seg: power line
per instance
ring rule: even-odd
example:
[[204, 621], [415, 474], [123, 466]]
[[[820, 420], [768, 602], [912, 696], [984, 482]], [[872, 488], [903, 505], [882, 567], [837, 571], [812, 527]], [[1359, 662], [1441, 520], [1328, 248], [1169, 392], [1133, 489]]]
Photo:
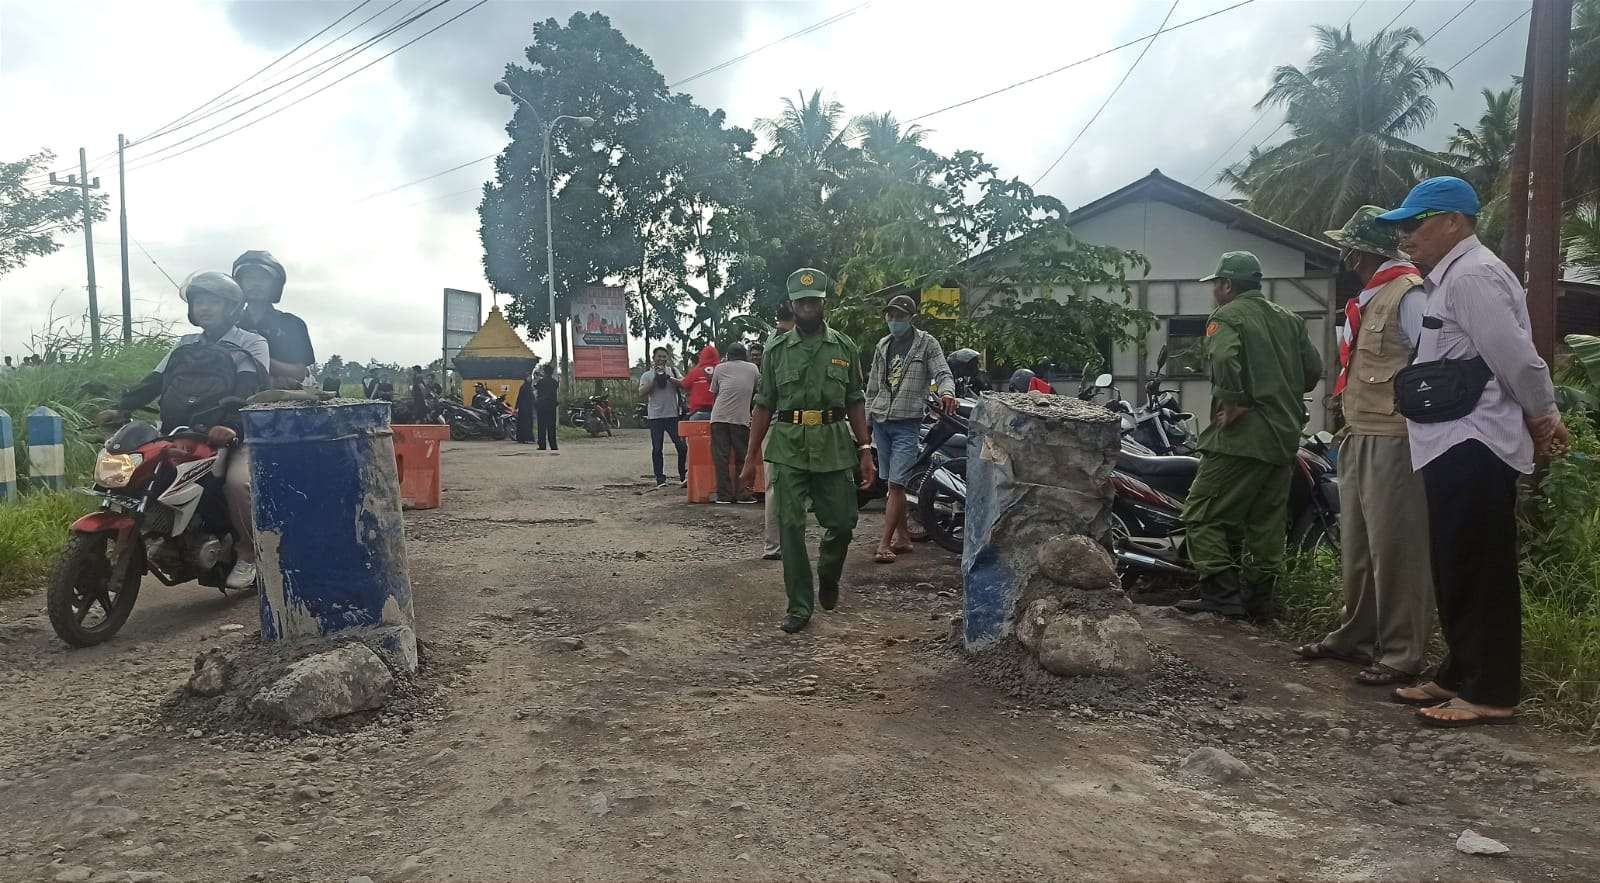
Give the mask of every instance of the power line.
[[[255, 111], [284, 97], [297, 89], [309, 84], [312, 80], [308, 80], [277, 95], [272, 96], [233, 115], [209, 127], [170, 144], [165, 145], [139, 157], [138, 161], [147, 161], [153, 158], [204, 136], [246, 116]], [[426, 16], [446, 4], [450, 0], [438, 0], [433, 5], [419, 13], [413, 14], [392, 25], [375, 35], [368, 38], [330, 61], [336, 66], [349, 60], [360, 52], [381, 40], [393, 34]], [[322, 91], [320, 89], [290, 103], [284, 107], [289, 107]], [[269, 90], [280, 84], [274, 84], [239, 101], [243, 101]], [[389, 56], [385, 55], [351, 73], [356, 73]], [[327, 85], [334, 85], [348, 77], [347, 75]], [[132, 168], [144, 168], [144, 165], [137, 165]], [[201, 122], [202, 118], [192, 122]], [[222, 107], [218, 112], [227, 109]], [[227, 106], [235, 106], [236, 102]], [[325, 67], [324, 71], [332, 69]], [[253, 122], [239, 128], [244, 128]]]
[[1507, 31], [1519, 21], [1530, 14], [1531, 6], [1514, 18], [1498, 31], [1445, 70], [1446, 75], [1456, 68]]
[[486, 4], [489, 0], [478, 0], [471, 6], [379, 57], [312, 92], [266, 114], [249, 121], [245, 124], [165, 157], [135, 166], [135, 169], [147, 168], [176, 158], [227, 137], [273, 117], [315, 96], [386, 59]]
[[1347, 19], [1344, 25], [1344, 27], [1348, 28], [1356, 15], [1365, 7], [1367, 0], [1361, 0], [1361, 1], [1356, 8]]
[[159, 264], [145, 247], [136, 239], [130, 238], [140, 250], [147, 258], [175, 288], [182, 288], [165, 269]]
[[1148, 52], [1170, 19], [1180, 0], [1173, 0], [1172, 4], [1153, 36], [1149, 40], [1118, 82], [1095, 112], [1073, 138], [1062, 152], [1033, 183], [1032, 187], [1037, 188], [1040, 182], [1051, 173], [1081, 139], [1115, 97]]
[[676, 88], [687, 83], [735, 65], [764, 50], [823, 28], [855, 14], [870, 5], [870, 0], [856, 6], [740, 55], [675, 82], [668, 84], [668, 88]]
[[1431, 41], [1441, 32], [1460, 17], [1474, 5], [1478, 0], [1470, 0], [1465, 6], [1454, 15], [1447, 20], [1424, 39], [1424, 45]]
[[373, 193], [356, 200], [353, 204], [360, 204], [445, 175], [498, 156], [498, 151], [493, 153], [467, 161], [442, 171], [395, 186], [385, 190]]
[[1161, 30], [1143, 35], [1095, 54], [989, 92], [907, 119], [906, 123], [917, 122], [945, 112], [972, 104], [1085, 64], [1153, 38], [1163, 33], [1170, 33], [1211, 18], [1251, 4], [1256, 0], [1241, 0], [1232, 5]]

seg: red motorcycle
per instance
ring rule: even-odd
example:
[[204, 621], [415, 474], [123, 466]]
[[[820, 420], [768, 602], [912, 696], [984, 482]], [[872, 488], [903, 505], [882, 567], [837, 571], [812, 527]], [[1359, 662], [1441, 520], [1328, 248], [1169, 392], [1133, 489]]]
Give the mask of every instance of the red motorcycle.
[[194, 432], [183, 426], [164, 436], [149, 423], [130, 422], [111, 435], [94, 469], [94, 488], [83, 491], [101, 499], [100, 510], [77, 520], [52, 578], [47, 597], [48, 614], [56, 634], [67, 643], [80, 648], [101, 643], [115, 635], [125, 623], [137, 598], [142, 577], [149, 572], [167, 586], [193, 581], [222, 590], [236, 554], [221, 487], [225, 458], [238, 443], [236, 432], [226, 427], [214, 427], [208, 432]]

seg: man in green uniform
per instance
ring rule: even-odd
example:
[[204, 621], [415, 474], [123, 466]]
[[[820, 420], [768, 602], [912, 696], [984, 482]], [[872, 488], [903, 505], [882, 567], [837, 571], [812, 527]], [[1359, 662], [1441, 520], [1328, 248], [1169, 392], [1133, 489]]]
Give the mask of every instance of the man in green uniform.
[[1234, 618], [1270, 616], [1272, 596], [1283, 563], [1287, 529], [1287, 505], [1296, 453], [1307, 416], [1302, 399], [1322, 378], [1321, 360], [1300, 317], [1263, 297], [1261, 264], [1253, 254], [1241, 251], [1223, 254], [1215, 273], [1199, 281], [1212, 282], [1217, 308], [1208, 320], [1204, 347], [1213, 401], [1210, 424], [1199, 436], [1203, 460], [1186, 502], [1184, 517], [1188, 555], [1200, 578], [1198, 599], [1178, 602], [1177, 607], [1187, 612], [1211, 612]]
[[[788, 605], [781, 629], [791, 634], [805, 627], [813, 611], [813, 579], [805, 539], [806, 510], [814, 512], [823, 534], [818, 553], [816, 598], [826, 611], [835, 608], [845, 558], [857, 520], [856, 469], [860, 471], [862, 487], [870, 487], [876, 477], [865, 411], [863, 378], [855, 342], [825, 325], [823, 304], [830, 282], [818, 269], [802, 268], [788, 277], [787, 290], [795, 318], [795, 329], [774, 337], [767, 346], [755, 395], [749, 443], [751, 450], [763, 450], [777, 495], [781, 554]], [[757, 462], [752, 458], [746, 461], [742, 476], [747, 484], [753, 482]]]

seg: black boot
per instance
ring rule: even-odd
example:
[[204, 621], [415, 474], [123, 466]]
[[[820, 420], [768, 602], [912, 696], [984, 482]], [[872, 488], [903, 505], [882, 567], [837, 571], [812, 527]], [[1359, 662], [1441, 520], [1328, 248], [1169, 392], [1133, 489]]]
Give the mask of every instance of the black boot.
[[1246, 618], [1248, 613], [1237, 574], [1230, 571], [1202, 578], [1197, 587], [1198, 598], [1179, 601], [1172, 606], [1185, 613], [1211, 613], [1228, 618], [1239, 619]]
[[824, 585], [819, 587], [818, 596], [818, 602], [824, 610], [832, 611], [836, 607], [838, 600], [839, 590], [837, 585]]
[[1269, 623], [1277, 618], [1280, 612], [1280, 608], [1276, 600], [1276, 580], [1268, 580], [1248, 585], [1244, 593], [1244, 604], [1249, 619], [1254, 622], [1264, 624]]
[[805, 628], [809, 621], [809, 619], [790, 614], [785, 617], [780, 626], [785, 633], [793, 634]]

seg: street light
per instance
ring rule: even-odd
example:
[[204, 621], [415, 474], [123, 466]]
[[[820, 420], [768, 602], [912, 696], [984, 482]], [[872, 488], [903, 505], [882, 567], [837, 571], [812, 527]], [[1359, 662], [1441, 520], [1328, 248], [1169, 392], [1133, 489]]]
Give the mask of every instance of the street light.
[[[510, 97], [528, 107], [542, 123], [543, 150], [541, 170], [545, 180], [546, 188], [545, 211], [546, 217], [548, 305], [551, 328], [551, 364], [558, 364], [557, 346], [558, 341], [554, 279], [554, 257], [551, 212], [553, 193], [550, 153], [551, 132], [556, 125], [565, 120], [574, 120], [586, 129], [597, 123], [594, 117], [584, 116], [561, 115], [546, 123], [529, 100], [514, 91], [505, 79], [494, 83], [494, 90], [498, 93]], [[567, 365], [561, 362], [563, 377], [567, 375]]]

